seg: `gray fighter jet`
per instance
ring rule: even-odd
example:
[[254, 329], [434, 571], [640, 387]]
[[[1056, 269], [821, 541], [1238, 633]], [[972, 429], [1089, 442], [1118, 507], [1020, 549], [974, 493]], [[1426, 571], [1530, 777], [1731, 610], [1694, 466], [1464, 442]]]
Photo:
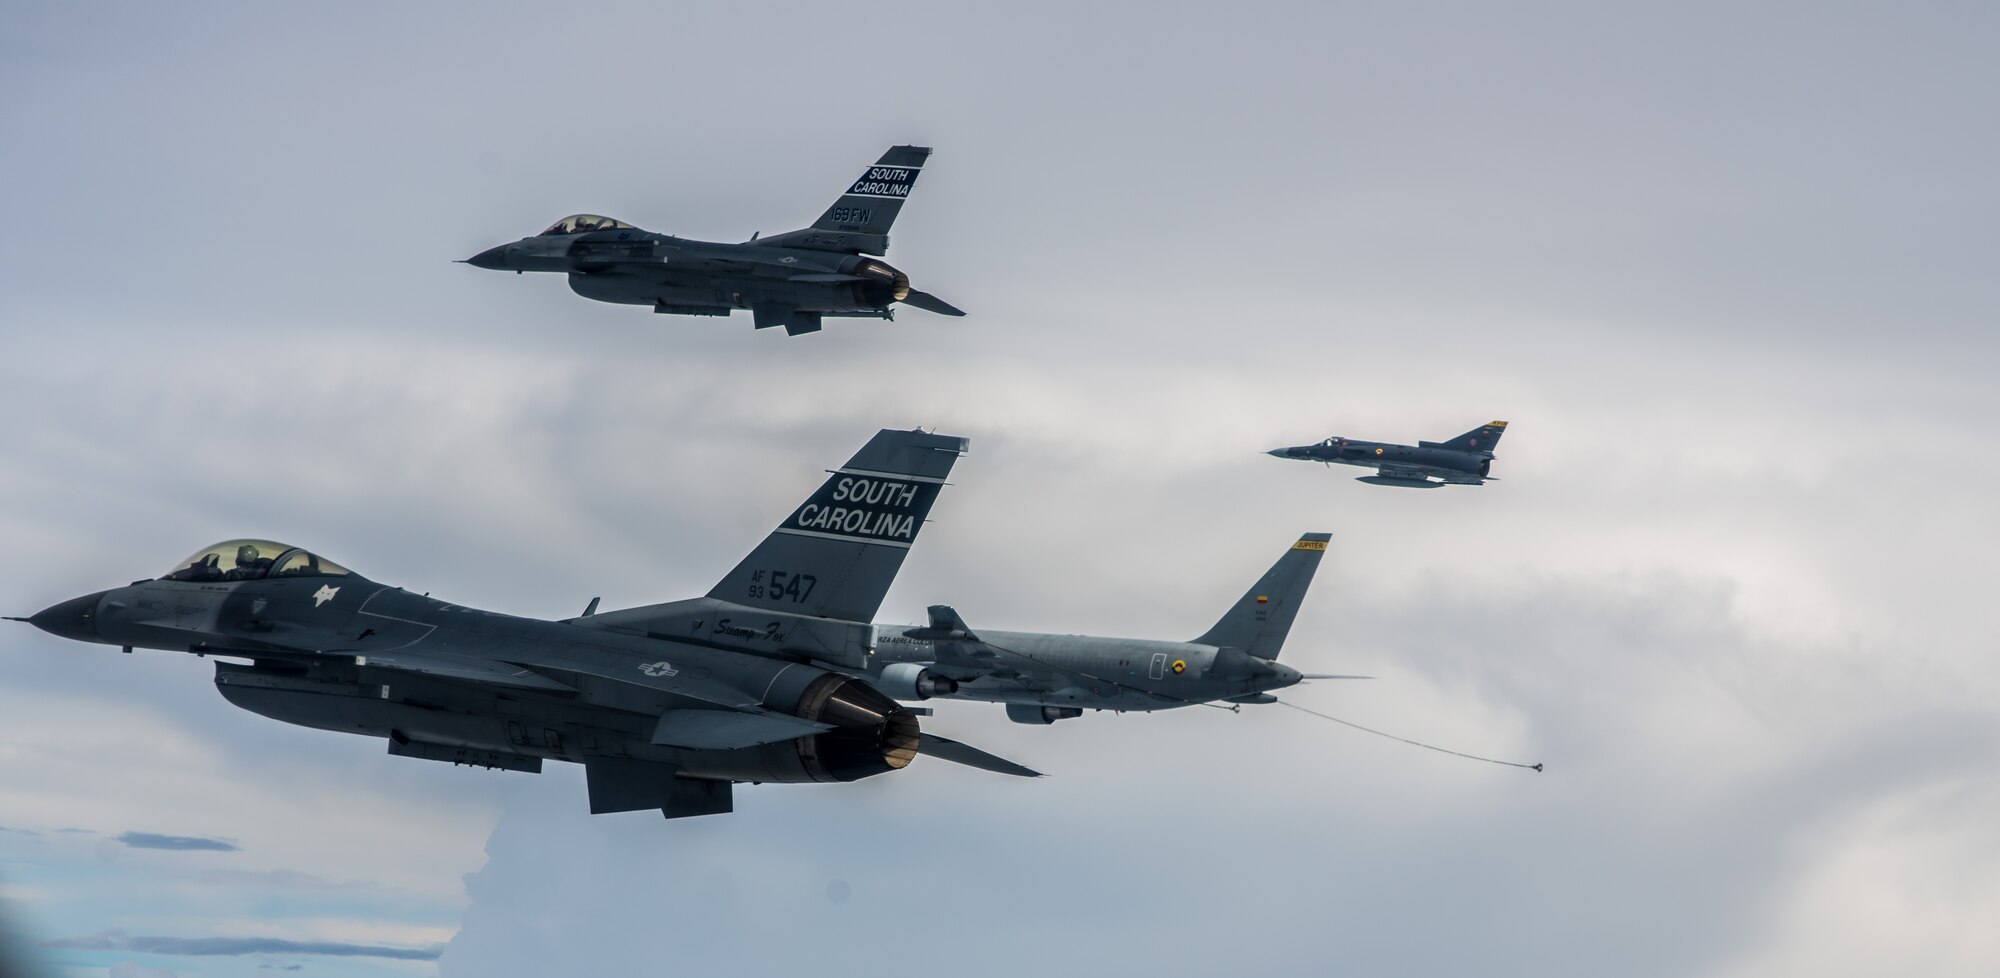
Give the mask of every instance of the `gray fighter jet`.
[[888, 250], [888, 232], [932, 150], [926, 147], [896, 146], [862, 174], [811, 227], [738, 243], [702, 242], [644, 230], [618, 220], [586, 214], [568, 216], [537, 235], [486, 250], [465, 261], [478, 267], [498, 270], [563, 272], [575, 293], [598, 301], [651, 306], [656, 313], [724, 317], [739, 309], [750, 309], [756, 329], [782, 325], [790, 335], [818, 331], [825, 316], [893, 319], [893, 304], [901, 303], [948, 316], [964, 316], [962, 311], [930, 294], [912, 289], [907, 275], [877, 258]]
[[1235, 704], [1276, 703], [1270, 692], [1311, 678], [1350, 678], [1305, 674], [1275, 661], [1331, 535], [1310, 532], [1302, 536], [1207, 632], [1189, 643], [1025, 632], [973, 631], [950, 606], [932, 606], [925, 626], [879, 626], [878, 647], [868, 666], [869, 680], [897, 699], [912, 701], [940, 697], [1003, 702], [1010, 720], [1040, 725], [1082, 715], [1083, 710], [1154, 711], [1220, 700]]
[[915, 715], [858, 678], [876, 636], [870, 621], [967, 441], [953, 436], [884, 430], [875, 437], [704, 597], [601, 614], [549, 622], [466, 608], [372, 581], [308, 550], [262, 540], [237, 540], [202, 549], [161, 577], [64, 601], [23, 620], [53, 634], [79, 641], [216, 655], [215, 685], [230, 703], [286, 723], [384, 738], [390, 754], [534, 773], [549, 759], [584, 764], [592, 813], [660, 809], [667, 818], [729, 812], [734, 782], [845, 782], [904, 768], [920, 753], [1003, 773], [1032, 776], [1036, 772], [920, 730]]
[[1330, 437], [1316, 444], [1274, 449], [1266, 454], [1281, 458], [1377, 468], [1376, 475], [1357, 477], [1357, 481], [1379, 485], [1420, 488], [1432, 488], [1442, 485], [1479, 485], [1496, 479], [1488, 474], [1494, 457], [1493, 450], [1507, 426], [1506, 421], [1494, 421], [1444, 442], [1420, 441], [1414, 446]]

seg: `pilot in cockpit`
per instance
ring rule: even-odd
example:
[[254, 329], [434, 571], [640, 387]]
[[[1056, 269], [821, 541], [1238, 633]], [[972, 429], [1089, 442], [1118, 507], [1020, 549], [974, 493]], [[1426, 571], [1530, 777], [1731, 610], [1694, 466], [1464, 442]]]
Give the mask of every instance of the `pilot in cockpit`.
[[224, 574], [224, 580], [246, 580], [263, 578], [267, 574], [273, 558], [261, 556], [257, 547], [247, 543], [238, 547], [235, 566]]

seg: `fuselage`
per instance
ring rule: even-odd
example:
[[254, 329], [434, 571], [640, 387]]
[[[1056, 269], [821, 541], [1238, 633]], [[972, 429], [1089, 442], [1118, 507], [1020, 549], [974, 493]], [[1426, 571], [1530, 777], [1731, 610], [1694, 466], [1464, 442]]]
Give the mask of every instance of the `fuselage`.
[[1282, 458], [1368, 467], [1403, 467], [1484, 476], [1488, 473], [1493, 456], [1489, 453], [1479, 453], [1424, 446], [1413, 446], [1348, 439], [1335, 437], [1313, 444], [1272, 450], [1268, 454]]
[[571, 290], [587, 298], [612, 303], [648, 305], [664, 312], [700, 315], [727, 315], [729, 311], [773, 304], [824, 315], [885, 316], [891, 304], [909, 297], [909, 277], [880, 259], [861, 255], [744, 243], [706, 242], [628, 227], [575, 233], [538, 235], [486, 250], [467, 262], [487, 269], [567, 273]]
[[1006, 703], [1121, 711], [1154, 711], [1246, 696], [1294, 685], [1300, 673], [1279, 663], [1253, 659], [1240, 651], [1193, 643], [979, 629], [976, 647], [981, 657], [971, 662], [951, 648], [962, 643], [942, 643], [909, 638], [904, 634], [919, 627], [879, 625], [876, 651], [870, 658], [870, 677], [880, 677], [886, 668], [899, 663], [926, 664], [958, 685], [943, 697]]
[[[851, 679], [819, 667], [652, 636], [633, 635], [566, 621], [545, 621], [473, 609], [345, 574], [236, 581], [146, 580], [58, 604], [29, 619], [47, 632], [82, 641], [248, 659], [250, 664], [217, 663], [217, 688], [233, 704], [286, 723], [389, 738], [392, 752], [518, 769], [541, 759], [625, 758], [671, 764], [683, 777], [749, 781], [842, 781], [903, 766], [880, 764], [879, 742], [858, 743], [843, 759], [831, 743], [806, 752], [794, 741], [736, 749], [688, 749], [651, 742], [661, 715], [674, 710], [772, 711], [802, 716]], [[879, 735], [841, 729], [805, 740]], [[906, 732], [913, 748], [916, 729], [912, 720]]]

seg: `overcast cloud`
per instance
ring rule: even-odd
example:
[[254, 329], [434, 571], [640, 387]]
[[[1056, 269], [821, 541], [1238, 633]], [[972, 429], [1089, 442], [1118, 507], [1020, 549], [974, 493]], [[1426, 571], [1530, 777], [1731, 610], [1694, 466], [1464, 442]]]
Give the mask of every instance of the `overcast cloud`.
[[[211, 541], [250, 534], [310, 546], [372, 578], [511, 613], [556, 617], [701, 593], [877, 427], [927, 425], [973, 440], [883, 611], [901, 621], [948, 601], [974, 626], [1176, 638], [1196, 635], [1302, 530], [1335, 538], [1284, 656], [1295, 667], [1378, 676], [1287, 691], [1297, 704], [1462, 751], [1549, 765], [1542, 775], [1423, 752], [1277, 707], [1098, 716], [1030, 730], [983, 704], [945, 704], [925, 726], [1050, 772], [1032, 783], [932, 762], [850, 786], [745, 786], [728, 818], [589, 817], [579, 769], [524, 776], [387, 757], [380, 742], [280, 725], [223, 703], [202, 660], [69, 644], [19, 625], [0, 636], [1, 891], [20, 944], [74, 976], [507, 975], [897, 970], [1196, 974], [1990, 976], [2000, 964], [2000, 658], [1991, 601], [2000, 512], [1993, 503], [2000, 82], [1988, 5], [1686, 4], [1650, 11], [1547, 5], [606, 5], [46, 6], [0, 18], [0, 173], [11, 206], [0, 271], [0, 612], [14, 614], [148, 575]], [[970, 316], [839, 322], [806, 338], [585, 302], [553, 276], [506, 276], [450, 263], [581, 210], [716, 241], [803, 226], [885, 145], [938, 147], [896, 230], [890, 261]], [[1513, 422], [1489, 487], [1405, 494], [1259, 453], [1321, 437], [1442, 438], [1496, 417]], [[118, 844], [120, 832], [217, 846]]]

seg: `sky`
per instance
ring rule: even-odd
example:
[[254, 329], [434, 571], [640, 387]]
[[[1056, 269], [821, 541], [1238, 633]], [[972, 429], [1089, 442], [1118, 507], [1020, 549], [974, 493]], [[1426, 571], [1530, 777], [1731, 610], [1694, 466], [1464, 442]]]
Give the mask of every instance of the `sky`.
[[[551, 618], [701, 594], [877, 428], [925, 426], [972, 440], [881, 615], [908, 622], [947, 602], [977, 627], [1174, 639], [1198, 635], [1302, 531], [1334, 538], [1283, 655], [1295, 668], [1378, 677], [1285, 690], [1286, 701], [1433, 745], [1547, 767], [1541, 774], [1432, 753], [1278, 707], [1088, 716], [1043, 728], [1010, 724], [992, 704], [941, 703], [926, 727], [1048, 772], [1033, 782], [932, 762], [850, 785], [742, 787], [729, 817], [588, 816], [580, 769], [493, 773], [387, 756], [380, 742], [281, 725], [222, 702], [203, 660], [69, 643], [19, 625], [0, 634], [0, 908], [18, 965], [70, 978], [459, 976], [945, 968], [971, 977], [1028, 971], [1699, 976], [1991, 975], [2000, 964], [2000, 627], [1990, 613], [2000, 527], [1993, 377], [2000, 298], [2000, 69], [1989, 54], [2000, 18], [1988, 4], [1309, 4], [155, 5], [13, 5], [0, 20], [0, 177], [12, 217], [0, 254], [0, 604], [9, 615], [150, 575], [210, 542], [248, 535], [305, 545], [369, 577], [485, 609]], [[583, 301], [554, 276], [510, 276], [451, 263], [581, 210], [699, 239], [732, 241], [807, 225], [865, 163], [896, 142], [936, 146], [887, 258], [968, 316], [839, 321], [808, 337]], [[1335, 434], [1404, 442], [1448, 437], [1494, 418], [1512, 422], [1487, 487], [1406, 493], [1261, 453]]]

